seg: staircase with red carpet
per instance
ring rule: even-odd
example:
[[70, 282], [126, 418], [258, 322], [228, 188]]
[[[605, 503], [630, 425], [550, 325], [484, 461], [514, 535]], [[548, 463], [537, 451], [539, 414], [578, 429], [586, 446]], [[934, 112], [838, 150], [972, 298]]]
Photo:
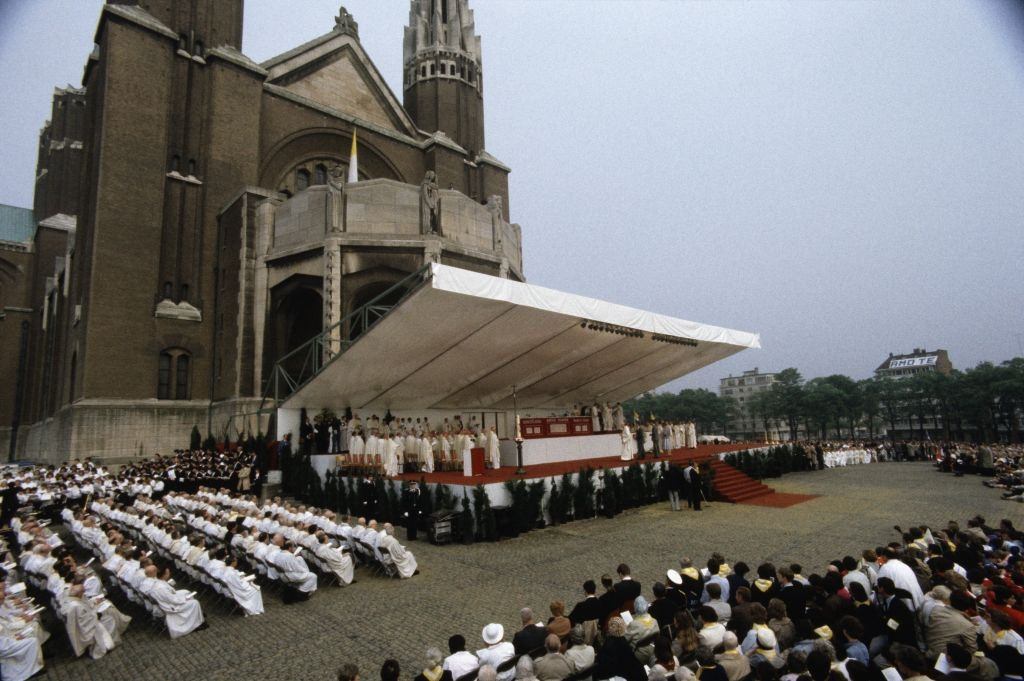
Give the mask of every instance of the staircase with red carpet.
[[708, 460], [715, 472], [714, 483], [714, 490], [717, 498], [732, 503], [748, 503], [755, 498], [774, 494], [775, 490], [748, 476], [732, 466], [722, 461], [716, 456], [711, 456]]

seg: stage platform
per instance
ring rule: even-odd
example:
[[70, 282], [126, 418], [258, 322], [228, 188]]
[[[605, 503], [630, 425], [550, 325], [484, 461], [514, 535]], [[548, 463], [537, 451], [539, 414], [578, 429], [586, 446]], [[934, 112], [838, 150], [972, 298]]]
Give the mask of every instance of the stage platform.
[[617, 456], [613, 456], [568, 460], [524, 466], [526, 473], [522, 476], [516, 476], [516, 466], [503, 466], [498, 469], [486, 469], [482, 475], [467, 477], [460, 471], [426, 473], [407, 473], [399, 475], [396, 480], [419, 480], [424, 477], [428, 483], [472, 487], [478, 485], [502, 484], [508, 480], [549, 478], [567, 473], [576, 473], [582, 468], [605, 469], [625, 467], [637, 462], [644, 464], [652, 462], [659, 464], [664, 461], [686, 462], [690, 460], [703, 461], [713, 456], [717, 459], [719, 454], [734, 451], [749, 449], [751, 444], [724, 444], [720, 445], [703, 445], [690, 449], [679, 449], [655, 459], [648, 455], [642, 460], [623, 461]]

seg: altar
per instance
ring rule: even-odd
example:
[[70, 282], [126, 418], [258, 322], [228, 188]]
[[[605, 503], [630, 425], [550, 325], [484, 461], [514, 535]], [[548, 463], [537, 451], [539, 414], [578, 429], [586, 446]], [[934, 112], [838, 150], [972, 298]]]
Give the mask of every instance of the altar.
[[[621, 436], [618, 432], [572, 436], [538, 437], [523, 440], [523, 465], [531, 465], [614, 456], [621, 455]], [[517, 466], [517, 449], [515, 440], [508, 439], [500, 441], [501, 466]]]

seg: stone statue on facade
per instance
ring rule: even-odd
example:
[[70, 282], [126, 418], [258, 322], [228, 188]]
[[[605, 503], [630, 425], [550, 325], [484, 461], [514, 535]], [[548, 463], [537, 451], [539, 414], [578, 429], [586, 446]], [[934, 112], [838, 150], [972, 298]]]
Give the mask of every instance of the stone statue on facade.
[[439, 190], [436, 180], [436, 173], [432, 171], [427, 171], [421, 184], [420, 198], [421, 228], [421, 234], [442, 234], [439, 216]]
[[349, 34], [358, 39], [358, 25], [352, 14], [348, 12], [344, 6], [340, 6], [339, 14], [336, 18], [336, 25], [335, 30], [339, 31], [344, 34]]
[[503, 202], [500, 195], [490, 195], [488, 199], [486, 207], [491, 216], [492, 226], [492, 233], [493, 247], [495, 251], [501, 251], [503, 241], [502, 234], [502, 221]]
[[344, 219], [344, 203], [343, 199], [346, 176], [346, 168], [339, 163], [335, 163], [328, 171], [328, 185], [330, 196], [331, 205], [330, 220], [330, 231], [335, 232], [339, 232], [343, 231]]

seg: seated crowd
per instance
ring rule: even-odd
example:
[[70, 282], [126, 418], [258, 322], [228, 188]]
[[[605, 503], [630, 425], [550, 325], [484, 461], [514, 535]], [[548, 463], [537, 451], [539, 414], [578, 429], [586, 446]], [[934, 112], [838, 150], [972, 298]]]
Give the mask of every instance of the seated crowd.
[[[42, 669], [42, 645], [49, 637], [38, 616], [47, 610], [65, 627], [74, 655], [98, 658], [118, 644], [132, 617], [123, 614], [107, 596], [107, 588], [119, 593], [138, 618], [165, 629], [175, 639], [207, 626], [200, 600], [205, 594], [248, 617], [264, 612], [262, 587], [279, 589], [286, 604], [308, 599], [323, 580], [341, 587], [353, 582], [357, 562], [388, 577], [408, 578], [418, 573], [416, 558], [398, 540], [390, 523], [378, 529], [377, 521], [336, 516], [332, 511], [285, 503], [278, 497], [263, 503], [255, 496], [199, 486], [191, 493], [166, 489], [186, 487], [165, 476], [176, 467], [175, 459], [163, 459], [163, 466], [146, 466], [147, 474], [115, 475], [88, 462], [61, 467], [26, 467], [4, 475], [4, 533], [11, 541], [0, 540], [2, 589], [0, 593], [0, 662], [3, 680], [27, 678]], [[66, 527], [75, 550], [54, 529], [62, 523]], [[196, 591], [177, 588], [172, 575], [191, 584]], [[195, 469], [198, 476], [218, 471]], [[171, 482], [159, 490], [153, 482]]]
[[[480, 633], [481, 647], [472, 653], [461, 633], [448, 639], [448, 656], [431, 647], [417, 681], [570, 681], [621, 679], [628, 681], [842, 681], [952, 679], [971, 681], [1021, 679], [1024, 672], [1024, 560], [1020, 559], [1024, 536], [1008, 519], [993, 528], [978, 516], [962, 528], [953, 521], [945, 528], [912, 527], [896, 542], [834, 559], [818, 573], [803, 576], [803, 566], [762, 563], [753, 571], [742, 561], [731, 566], [717, 553], [700, 570], [687, 558], [650, 587], [650, 601], [626, 564], [618, 566], [618, 582], [607, 574], [601, 577], [601, 593], [593, 580], [583, 583], [583, 598], [567, 612], [563, 601], [552, 601], [546, 622], [527, 607], [520, 612], [522, 628], [508, 639], [501, 624], [487, 624]], [[381, 671], [382, 681], [398, 681], [398, 662], [388, 659]], [[352, 681], [359, 676], [354, 665], [343, 666], [338, 681]]]

